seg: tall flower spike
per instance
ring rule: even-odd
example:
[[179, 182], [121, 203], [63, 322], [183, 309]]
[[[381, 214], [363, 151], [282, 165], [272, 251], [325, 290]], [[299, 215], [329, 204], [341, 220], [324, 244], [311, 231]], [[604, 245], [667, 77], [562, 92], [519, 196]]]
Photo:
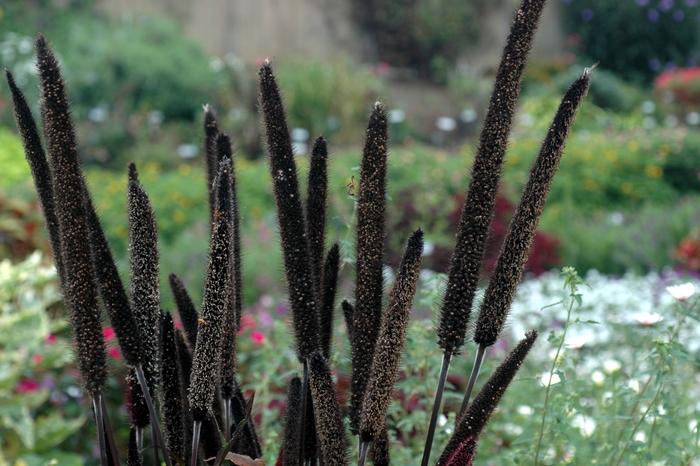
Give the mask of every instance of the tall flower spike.
[[[240, 249], [240, 234], [234, 226], [234, 211], [238, 210], [235, 204], [232, 163], [232, 148], [230, 138], [221, 132], [216, 138], [217, 152], [220, 166], [226, 164], [230, 174], [230, 183], [225, 193], [229, 198], [227, 202], [229, 210], [217, 213], [223, 216], [228, 223], [231, 236], [230, 245], [231, 258], [229, 264], [229, 276], [227, 286], [229, 293], [227, 307], [224, 322], [224, 331], [222, 343], [221, 390], [221, 394], [225, 404], [225, 413], [226, 423], [230, 423], [230, 401], [233, 395], [236, 366], [235, 342], [240, 304], [241, 295], [240, 290], [240, 269], [237, 265], [236, 259], [240, 260], [240, 250], [236, 255], [235, 246], [237, 240]], [[224, 432], [228, 435], [231, 423], [224, 427]]]
[[271, 174], [273, 180], [288, 289], [293, 318], [298, 358], [302, 361], [306, 360], [312, 352], [319, 348], [319, 331], [313, 280], [311, 272], [308, 246], [298, 185], [296, 167], [281, 97], [270, 65], [267, 61], [259, 70], [261, 100], [267, 139]]
[[320, 352], [314, 352], [309, 360], [309, 380], [313, 401], [314, 413], [322, 457], [322, 463], [326, 466], [342, 466], [348, 464], [347, 450], [348, 446], [346, 435], [339, 404], [336, 397], [335, 388], [327, 363]]
[[333, 317], [335, 305], [335, 300], [340, 260], [339, 255], [339, 247], [337, 243], [331, 247], [326, 258], [323, 269], [322, 289], [321, 298], [321, 306], [319, 315], [321, 338], [321, 346], [324, 357], [329, 358], [333, 331]]
[[84, 198], [84, 203], [91, 247], [94, 270], [100, 296], [115, 332], [126, 363], [131, 366], [136, 366], [141, 363], [141, 341], [137, 325], [125, 290], [105, 235], [86, 186], [85, 185]]
[[[227, 287], [229, 275], [230, 254], [230, 231], [227, 219], [217, 214], [212, 232], [208, 268], [206, 277], [200, 323], [193, 360], [188, 395], [188, 400], [194, 421], [204, 421], [213, 406], [221, 358], [221, 345], [226, 308], [229, 292]], [[216, 180], [217, 207], [216, 212], [226, 212], [229, 208], [230, 168], [223, 163]]]
[[163, 410], [165, 442], [173, 464], [184, 464], [185, 458], [184, 413], [182, 402], [180, 379], [180, 371], [175, 336], [175, 331], [171, 315], [164, 312], [161, 317], [161, 339], [163, 360], [161, 366], [161, 377], [163, 388], [162, 406]]
[[370, 374], [375, 345], [381, 322], [383, 286], [383, 249], [385, 238], [385, 191], [388, 145], [387, 118], [384, 106], [377, 101], [371, 114], [366, 132], [366, 139], [361, 163], [360, 184], [357, 208], [357, 246], [355, 304], [353, 320], [352, 368], [351, 385], [350, 418], [354, 431], [359, 427], [359, 419], [366, 384]]
[[520, 202], [514, 214], [495, 269], [484, 296], [475, 330], [474, 341], [484, 347], [492, 345], [497, 339], [503, 327], [524, 266], [525, 261], [554, 176], [559, 165], [566, 139], [574, 121], [577, 110], [588, 89], [590, 81], [590, 72], [587, 68], [582, 75], [573, 83], [564, 96], [544, 141], [539, 154], [532, 168], [531, 173]]
[[463, 344], [477, 286], [484, 247], [491, 221], [502, 166], [526, 60], [542, 10], [546, 0], [523, 0], [517, 12], [502, 56], [489, 106], [480, 137], [479, 145], [471, 174], [471, 179], [459, 223], [455, 247], [451, 261], [446, 292], [443, 301], [438, 330], [439, 344], [445, 353], [455, 354]]
[[389, 439], [387, 429], [385, 424], [380, 434], [372, 443], [370, 453], [374, 466], [389, 466], [390, 462]]
[[160, 373], [160, 301], [157, 233], [154, 215], [149, 198], [139, 182], [135, 165], [129, 164], [128, 204], [129, 246], [129, 256], [131, 276], [131, 291], [132, 309], [141, 338], [142, 356], [142, 365], [150, 391], [153, 397], [159, 385]]
[[282, 466], [299, 466], [298, 460], [299, 454], [299, 422], [301, 418], [302, 390], [301, 378], [297, 377], [293, 377], [289, 384], [287, 398], [287, 408], [286, 408], [282, 455], [283, 459]]
[[175, 274], [170, 274], [169, 279], [170, 287], [175, 301], [176, 307], [190, 346], [194, 348], [196, 344], [198, 323], [198, 316], [193, 302], [182, 280]]
[[45, 155], [34, 118], [23, 94], [16, 84], [10, 71], [6, 69], [6, 78], [12, 95], [16, 122], [22, 140], [26, 158], [30, 167], [35, 187], [41, 204], [49, 235], [49, 239], [57, 271], [62, 281], [65, 274], [61, 253], [59, 225], [54, 206], [54, 195], [50, 168]]
[[398, 373], [401, 357], [403, 351], [412, 302], [415, 294], [423, 249], [423, 232], [419, 229], [412, 235], [407, 244], [389, 300], [374, 353], [371, 376], [368, 382], [362, 407], [360, 431], [362, 441], [369, 442], [381, 436], [385, 426], [386, 414]]
[[[529, 352], [537, 338], [537, 332], [531, 330], [494, 372], [476, 397], [456, 426], [455, 431], [438, 461], [438, 466], [444, 466], [448, 464], [461, 444], [476, 440], [483, 429], [507, 388]], [[455, 466], [461, 463], [451, 462]]]
[[41, 35], [36, 42], [41, 87], [44, 128], [54, 181], [55, 209], [61, 235], [60, 244], [64, 272], [63, 289], [70, 316], [77, 353], [78, 363], [86, 390], [95, 398], [100, 394], [106, 378], [106, 358], [91, 257], [89, 237], [82, 198], [84, 181], [81, 173], [77, 151], [77, 144], [70, 116], [68, 100], [58, 62]]
[[216, 207], [215, 202], [214, 182], [217, 174], [218, 166], [216, 138], [219, 133], [218, 123], [215, 111], [211, 105], [207, 104], [203, 107], [204, 113], [203, 127], [205, 140], [204, 138], [205, 159], [207, 178], [207, 191], [209, 195], [210, 223], [214, 221], [213, 216]]
[[327, 145], [324, 137], [317, 137], [312, 150], [308, 180], [308, 190], [306, 208], [306, 224], [312, 273], [317, 297], [321, 297], [322, 270], [325, 240], [326, 202], [327, 180]]

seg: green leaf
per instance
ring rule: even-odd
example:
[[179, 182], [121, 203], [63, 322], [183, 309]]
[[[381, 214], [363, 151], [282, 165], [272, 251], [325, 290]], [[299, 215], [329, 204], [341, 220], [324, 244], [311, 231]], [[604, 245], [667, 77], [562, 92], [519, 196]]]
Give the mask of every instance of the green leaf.
[[38, 418], [35, 423], [35, 435], [36, 439], [35, 448], [35, 452], [42, 452], [47, 451], [56, 446], [76, 432], [85, 424], [85, 418], [81, 417], [73, 419], [63, 419], [59, 414], [52, 414]]
[[35, 444], [34, 429], [34, 423], [28, 408], [25, 406], [14, 406], [13, 409], [9, 409], [5, 410], [0, 418], [0, 422], [6, 427], [14, 431], [15, 432], [26, 449], [31, 450], [33, 449]]

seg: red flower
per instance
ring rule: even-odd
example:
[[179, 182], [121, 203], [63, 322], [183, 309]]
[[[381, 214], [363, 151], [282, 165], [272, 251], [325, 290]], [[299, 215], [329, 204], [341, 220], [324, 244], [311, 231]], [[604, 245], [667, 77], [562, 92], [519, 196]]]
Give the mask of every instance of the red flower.
[[47, 344], [52, 345], [56, 343], [57, 339], [56, 335], [50, 334], [45, 338], [45, 340]]
[[250, 337], [254, 344], [259, 345], [261, 345], [265, 343], [266, 338], [264, 334], [262, 332], [258, 331], [253, 331], [250, 336]]
[[23, 379], [17, 384], [16, 389], [18, 393], [24, 394], [36, 392], [39, 388], [39, 382], [33, 379]]
[[103, 330], [103, 336], [105, 340], [109, 342], [115, 338], [115, 333], [113, 328], [111, 327], [105, 327]]
[[256, 322], [254, 318], [250, 315], [248, 314], [244, 314], [241, 316], [239, 334], [246, 330], [247, 329], [255, 329], [256, 327]]
[[122, 356], [119, 348], [115, 346], [116, 347], [111, 347], [107, 349], [107, 352], [108, 356], [116, 360], [120, 360]]
[[38, 365], [42, 363], [44, 359], [43, 355], [38, 353], [32, 356], [32, 362], [36, 365]]

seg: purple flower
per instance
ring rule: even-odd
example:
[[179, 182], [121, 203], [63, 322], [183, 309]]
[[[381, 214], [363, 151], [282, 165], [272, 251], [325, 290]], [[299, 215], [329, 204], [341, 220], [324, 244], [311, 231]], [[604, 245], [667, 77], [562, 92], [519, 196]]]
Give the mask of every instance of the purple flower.
[[287, 314], [289, 311], [289, 307], [286, 305], [282, 304], [278, 304], [275, 309], [275, 310], [277, 314], [282, 316]]
[[645, 6], [649, 4], [649, 0], [636, 0], [637, 5], [642, 6], [642, 7]]
[[677, 22], [681, 22], [684, 20], [685, 16], [685, 15], [684, 11], [680, 10], [675, 10], [672, 15], [673, 19]]
[[692, 7], [697, 6], [698, 2], [698, 0], [685, 0], [685, 4], [690, 7]]
[[668, 11], [673, 8], [674, 4], [674, 0], [660, 0], [659, 3], [659, 9], [662, 11]]
[[584, 21], [590, 21], [594, 17], [594, 13], [592, 9], [588, 8], [587, 8], [583, 10], [582, 11], [581, 16]]
[[660, 15], [658, 11], [654, 9], [650, 9], [647, 13], [647, 17], [650, 22], [655, 23], [659, 21]]

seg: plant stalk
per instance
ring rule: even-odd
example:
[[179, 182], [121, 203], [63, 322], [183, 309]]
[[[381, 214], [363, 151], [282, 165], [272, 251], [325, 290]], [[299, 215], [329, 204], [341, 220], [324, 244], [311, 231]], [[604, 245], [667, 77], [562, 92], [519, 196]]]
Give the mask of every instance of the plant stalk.
[[224, 401], [223, 417], [224, 427], [224, 434], [226, 441], [229, 441], [231, 437], [232, 409], [231, 403], [232, 403], [231, 398], [225, 398]]
[[304, 453], [306, 422], [306, 413], [308, 400], [309, 384], [309, 379], [308, 362], [306, 359], [303, 364], [302, 398], [301, 411], [300, 432], [299, 453], [298, 464], [305, 465]]
[[119, 456], [113, 429], [112, 429], [108, 411], [104, 399], [104, 397], [100, 395], [100, 404], [102, 409], [104, 425], [105, 434], [108, 447], [111, 458], [112, 464], [116, 465], [120, 464]]
[[484, 346], [479, 346], [472, 369], [469, 380], [467, 388], [460, 410], [458, 418], [459, 420], [464, 414], [469, 404], [470, 398], [481, 368], [485, 353], [486, 347]]
[[103, 411], [102, 412], [101, 394], [97, 393], [96, 397], [92, 397], [92, 402], [97, 429], [98, 441], [101, 465], [104, 466], [110, 466], [107, 457], [107, 448], [105, 435]]
[[199, 445], [202, 421], [193, 421], [192, 436], [191, 457], [190, 462], [190, 466], [197, 466]]
[[427, 466], [429, 462], [437, 420], [440, 410], [442, 398], [451, 358], [451, 353], [445, 352], [443, 355], [441, 371], [439, 377], [432, 412], [422, 459], [421, 466]]
[[[159, 420], [153, 399], [150, 394], [143, 369], [141, 365], [137, 365], [135, 369], [138, 381], [142, 389], [151, 420], [151, 424], [154, 444], [155, 443], [157, 448], [161, 448], [164, 455], [166, 466], [172, 466], [168, 452], [164, 442], [158, 420]], [[156, 458], [158, 455], [156, 452]]]
[[358, 466], [364, 466], [369, 448], [370, 450], [371, 442], [369, 441], [362, 441], [361, 439], [359, 447], [359, 455]]

